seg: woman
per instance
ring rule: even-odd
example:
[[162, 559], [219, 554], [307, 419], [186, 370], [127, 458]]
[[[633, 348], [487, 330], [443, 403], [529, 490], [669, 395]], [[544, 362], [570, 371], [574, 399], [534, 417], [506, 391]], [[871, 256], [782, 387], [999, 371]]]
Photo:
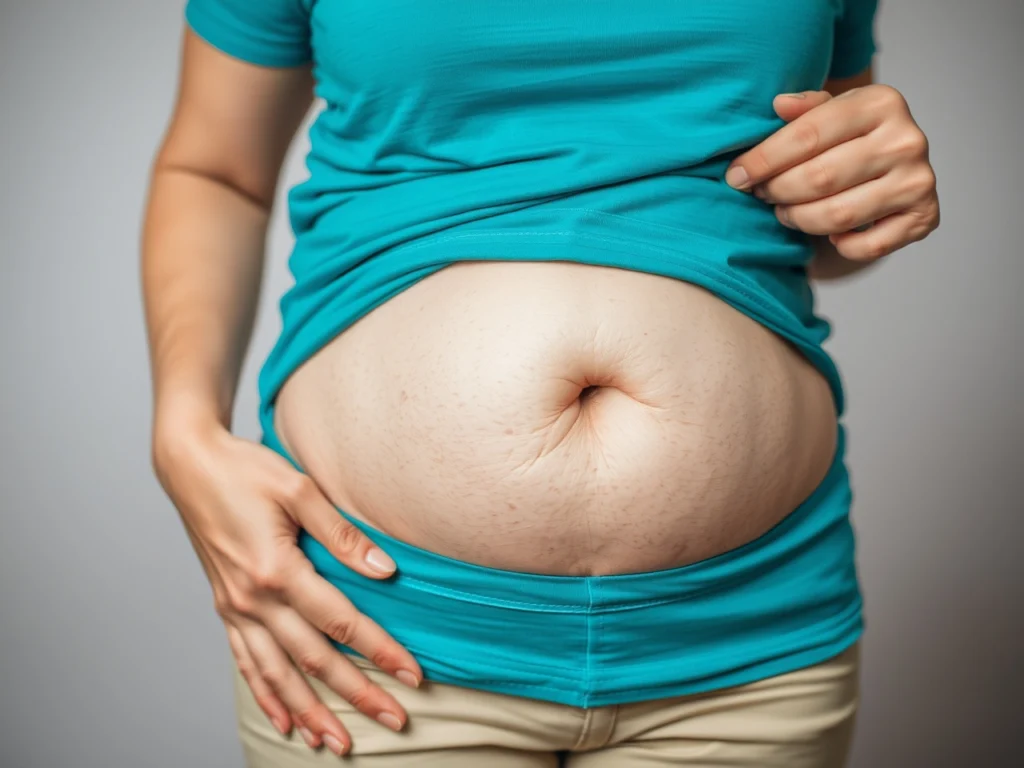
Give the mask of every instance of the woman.
[[[839, 766], [844, 762], [856, 711], [861, 605], [854, 560], [840, 374], [822, 347], [830, 325], [815, 314], [808, 281], [852, 274], [935, 229], [939, 211], [925, 139], [897, 90], [872, 83], [874, 0], [733, 0], [723, 3], [605, 0], [345, 3], [334, 0], [189, 0], [177, 107], [155, 163], [144, 235], [144, 286], [154, 379], [153, 466], [180, 513], [209, 579], [234, 654], [240, 731], [249, 765], [299, 767], [346, 758], [359, 766], [628, 766], [632, 765]], [[266, 229], [280, 165], [316, 93], [324, 104], [310, 130], [309, 177], [289, 193], [294, 284], [281, 302], [283, 329], [260, 374], [261, 445], [230, 434], [233, 398], [259, 292]]]

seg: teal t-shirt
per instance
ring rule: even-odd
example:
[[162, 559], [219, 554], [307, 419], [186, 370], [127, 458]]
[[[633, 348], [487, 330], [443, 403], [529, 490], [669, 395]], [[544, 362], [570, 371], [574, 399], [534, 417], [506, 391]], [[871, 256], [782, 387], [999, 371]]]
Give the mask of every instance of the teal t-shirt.
[[821, 345], [830, 333], [829, 323], [817, 315], [805, 268], [812, 254], [809, 238], [778, 223], [772, 207], [724, 183], [728, 161], [782, 127], [771, 106], [778, 93], [821, 88], [827, 78], [852, 76], [868, 68], [875, 48], [873, 25], [877, 0], [450, 0], [373, 0], [188, 0], [185, 18], [197, 34], [229, 55], [265, 67], [312, 65], [323, 106], [311, 129], [307, 179], [289, 191], [289, 213], [296, 240], [289, 264], [295, 283], [281, 300], [282, 331], [259, 376], [261, 426], [271, 432], [274, 400], [287, 377], [331, 338], [415, 282], [457, 260], [566, 260], [656, 273], [699, 284], [795, 344], [828, 378], [841, 414], [844, 399], [838, 370]]

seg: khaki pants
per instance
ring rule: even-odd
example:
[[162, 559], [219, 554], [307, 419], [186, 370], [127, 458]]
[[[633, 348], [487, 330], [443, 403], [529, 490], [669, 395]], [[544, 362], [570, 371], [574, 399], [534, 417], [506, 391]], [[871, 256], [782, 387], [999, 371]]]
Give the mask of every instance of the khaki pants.
[[408, 689], [360, 657], [350, 656], [372, 680], [391, 692], [410, 715], [404, 732], [395, 733], [358, 712], [318, 681], [309, 681], [352, 734], [353, 748], [349, 755], [341, 759], [325, 749], [311, 750], [297, 734], [282, 738], [258, 707], [242, 677], [235, 671], [235, 689], [240, 735], [249, 768], [302, 768], [340, 764], [364, 768], [422, 767], [429, 768], [622, 768], [664, 766], [732, 768], [840, 768], [844, 766], [853, 731], [858, 700], [859, 643], [840, 655], [819, 665], [729, 689], [660, 700], [587, 709], [428, 682], [418, 690]]

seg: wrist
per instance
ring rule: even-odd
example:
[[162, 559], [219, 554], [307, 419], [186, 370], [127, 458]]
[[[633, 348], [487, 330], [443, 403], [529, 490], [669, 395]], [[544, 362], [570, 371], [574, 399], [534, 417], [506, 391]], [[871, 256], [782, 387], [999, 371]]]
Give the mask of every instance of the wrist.
[[199, 398], [180, 396], [158, 400], [153, 419], [151, 448], [154, 465], [158, 473], [195, 455], [215, 440], [231, 433], [230, 417], [213, 403]]

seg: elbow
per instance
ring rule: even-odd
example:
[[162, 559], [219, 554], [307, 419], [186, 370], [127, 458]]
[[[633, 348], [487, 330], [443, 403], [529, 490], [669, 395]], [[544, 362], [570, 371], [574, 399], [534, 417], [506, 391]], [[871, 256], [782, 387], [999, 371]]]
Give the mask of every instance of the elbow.
[[[202, 180], [228, 190], [269, 214], [273, 205], [278, 177], [267, 173], [255, 173], [246, 167], [246, 163], [233, 159], [231, 154], [219, 157], [206, 143], [184, 141], [172, 131], [156, 153], [150, 168], [150, 185], [158, 178], [174, 176], [179, 177], [185, 176]], [[261, 164], [253, 163], [256, 168]]]

